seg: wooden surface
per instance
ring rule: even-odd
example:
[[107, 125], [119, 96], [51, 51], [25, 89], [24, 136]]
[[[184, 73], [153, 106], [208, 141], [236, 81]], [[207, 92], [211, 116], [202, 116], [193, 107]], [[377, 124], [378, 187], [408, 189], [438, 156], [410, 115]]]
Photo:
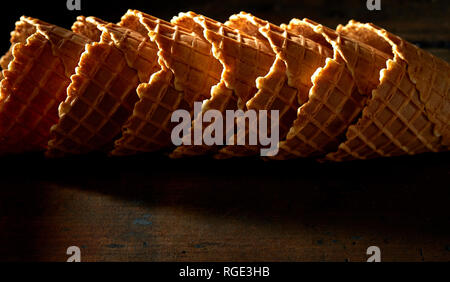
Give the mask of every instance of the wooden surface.
[[35, 155], [3, 159], [0, 198], [0, 260], [64, 261], [66, 248], [73, 245], [81, 247], [83, 261], [303, 261], [363, 261], [367, 258], [365, 251], [372, 244], [381, 248], [383, 261], [450, 260], [450, 216], [449, 207], [450, 191], [448, 183], [450, 174], [449, 153], [400, 158], [337, 164], [319, 164], [311, 161], [267, 162], [251, 159], [219, 162], [207, 159], [173, 161], [159, 155], [152, 155], [122, 159], [110, 159], [94, 156], [62, 160], [45, 160]]
[[[336, 164], [319, 164], [309, 160], [282, 162], [265, 162], [254, 159], [216, 161], [208, 159], [170, 160], [162, 154], [151, 154], [132, 158], [112, 159], [94, 155], [70, 159], [46, 160], [39, 154], [0, 158], [0, 261], [63, 261], [67, 260], [66, 249], [70, 246], [81, 247], [81, 261], [366, 261], [366, 248], [373, 245], [380, 247], [382, 261], [450, 261], [450, 255], [450, 154], [444, 153]], [[245, 10], [277, 23], [286, 22], [292, 17], [308, 17], [332, 27], [351, 18], [374, 22], [416, 43], [442, 58], [450, 61], [450, 13], [448, 1], [382, 1], [382, 12], [368, 12], [363, 1], [264, 1], [234, 1], [184, 2], [171, 6], [156, 6], [148, 1], [131, 1], [109, 4], [110, 9], [84, 1], [82, 14], [99, 16], [111, 21], [117, 21], [127, 8], [138, 8], [166, 19], [180, 11], [193, 10], [224, 21], [229, 14]], [[78, 13], [65, 11], [63, 7], [55, 6], [54, 10], [43, 9], [41, 1], [34, 1], [29, 5], [20, 5], [1, 20], [5, 29], [1, 35], [6, 40], [15, 20], [23, 13], [69, 27]]]

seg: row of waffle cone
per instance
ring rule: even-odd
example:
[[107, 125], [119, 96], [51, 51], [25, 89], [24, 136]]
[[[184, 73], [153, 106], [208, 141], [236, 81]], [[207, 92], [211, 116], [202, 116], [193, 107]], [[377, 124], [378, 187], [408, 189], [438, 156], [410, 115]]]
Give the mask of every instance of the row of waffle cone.
[[[78, 17], [70, 31], [33, 18], [21, 17], [11, 35], [11, 49], [1, 58], [0, 135], [0, 154], [45, 151], [47, 156], [54, 157], [100, 151], [119, 156], [169, 149], [174, 158], [209, 154], [219, 159], [232, 157], [258, 155], [261, 148], [257, 145], [202, 145], [201, 140], [195, 140], [194, 128], [206, 129], [209, 123], [199, 123], [194, 114], [194, 102], [202, 102], [201, 111], [216, 110], [223, 114], [228, 110], [279, 110], [279, 134], [278, 153], [270, 159], [310, 157], [335, 161], [446, 151], [450, 148], [450, 65], [419, 48], [377, 26], [352, 21], [333, 30], [307, 19], [293, 19], [289, 23], [278, 26], [244, 12], [231, 16], [227, 22], [221, 23], [193, 12], [181, 13], [168, 22], [135, 10], [129, 10], [116, 25], [94, 17]], [[171, 132], [175, 125], [171, 120], [172, 113], [180, 108], [189, 112], [193, 121], [187, 127], [191, 145], [173, 146]], [[237, 143], [252, 134], [250, 125], [242, 135], [225, 126], [223, 134]]]

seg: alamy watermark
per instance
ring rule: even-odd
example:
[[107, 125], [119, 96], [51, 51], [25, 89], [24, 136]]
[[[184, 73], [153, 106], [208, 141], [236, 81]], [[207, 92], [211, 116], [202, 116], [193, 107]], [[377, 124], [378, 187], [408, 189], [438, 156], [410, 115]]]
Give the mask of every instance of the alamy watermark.
[[367, 262], [381, 262], [381, 251], [379, 247], [377, 246], [369, 246], [366, 252], [367, 255], [371, 255], [370, 256], [367, 260]]
[[[266, 110], [257, 111], [253, 110], [241, 111], [243, 110], [225, 110], [225, 118], [219, 110], [208, 110], [202, 113], [202, 102], [194, 102], [194, 114], [195, 120], [191, 131], [191, 126], [192, 122], [190, 112], [180, 109], [173, 112], [170, 121], [179, 123], [172, 130], [171, 137], [173, 144], [177, 146], [184, 145], [206, 145], [210, 146], [217, 145], [261, 145], [260, 156], [273, 156], [278, 153], [279, 131], [279, 110], [271, 110], [270, 113]], [[268, 130], [268, 125], [270, 119], [270, 130]], [[203, 123], [209, 124], [203, 127]], [[224, 131], [226, 135], [224, 139]], [[237, 138], [235, 139], [235, 132]]]
[[68, 10], [72, 11], [75, 10], [79, 10], [77, 11], [81, 10], [81, 0], [67, 0], [66, 2], [66, 6]]
[[381, 10], [381, 0], [367, 0], [366, 5], [367, 9], [371, 11], [376, 10]]
[[79, 247], [75, 246], [71, 246], [67, 249], [66, 253], [69, 257], [70, 256], [67, 260], [67, 262], [81, 262], [81, 251]]

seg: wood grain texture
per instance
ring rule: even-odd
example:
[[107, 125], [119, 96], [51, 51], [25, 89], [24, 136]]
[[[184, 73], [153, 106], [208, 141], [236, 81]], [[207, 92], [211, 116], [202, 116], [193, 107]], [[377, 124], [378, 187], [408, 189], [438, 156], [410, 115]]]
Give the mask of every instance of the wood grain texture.
[[[81, 261], [366, 261], [366, 248], [373, 245], [381, 247], [383, 261], [450, 261], [450, 200], [450, 153], [417, 156], [333, 164], [319, 164], [309, 160], [266, 162], [255, 159], [220, 161], [206, 159], [169, 160], [162, 154], [152, 154], [129, 158], [107, 158], [95, 155], [62, 160], [45, 160], [40, 154], [0, 157], [0, 261], [66, 261], [66, 248], [73, 245], [81, 247]], [[277, 23], [288, 22], [291, 17], [307, 17], [332, 27], [352, 19], [374, 22], [416, 43], [445, 60], [450, 61], [450, 8], [448, 0], [424, 1], [382, 1], [382, 12], [368, 12], [363, 1], [298, 1], [219, 1], [182, 1], [171, 6], [157, 5], [152, 1], [131, 1], [109, 4], [106, 11], [102, 1], [84, 1], [82, 14], [98, 16], [110, 21], [117, 21], [127, 8], [137, 8], [168, 20], [180, 11], [192, 10], [223, 21], [231, 14], [244, 10]], [[23, 5], [0, 20], [5, 29], [1, 34], [6, 39], [15, 20], [23, 13], [68, 27], [78, 14], [66, 11], [63, 6], [50, 11], [41, 7]]]
[[122, 159], [109, 159], [93, 156], [62, 160], [45, 160], [35, 155], [2, 159], [9, 166], [2, 169], [0, 197], [0, 261], [65, 261], [67, 248], [73, 245], [81, 247], [82, 261], [366, 261], [366, 248], [373, 245], [381, 247], [383, 261], [448, 261], [450, 257], [450, 221], [448, 180], [450, 175], [449, 153], [336, 164], [320, 164], [310, 161], [267, 162], [251, 159], [219, 162], [207, 159], [172, 161], [158, 154]]

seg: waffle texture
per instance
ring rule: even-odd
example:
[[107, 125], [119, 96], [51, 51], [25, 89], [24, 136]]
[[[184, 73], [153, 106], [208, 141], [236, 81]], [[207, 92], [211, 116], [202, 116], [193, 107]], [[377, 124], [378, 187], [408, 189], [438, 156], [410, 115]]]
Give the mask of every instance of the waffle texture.
[[151, 74], [159, 69], [156, 58], [157, 48], [148, 38], [132, 30], [91, 17], [86, 19], [79, 18], [78, 23], [74, 24], [75, 29], [84, 32], [88, 35], [97, 37], [98, 33], [93, 32], [95, 26], [101, 32], [100, 41], [88, 45], [80, 60], [76, 72], [67, 90], [68, 97], [60, 106], [59, 111], [60, 121], [51, 128], [52, 139], [49, 141], [47, 155], [52, 156], [86, 153], [98, 150], [112, 150], [114, 142], [121, 134], [122, 127], [129, 119], [138, 100], [136, 89], [140, 82], [148, 81]]
[[[409, 44], [375, 26], [352, 21], [345, 27], [339, 27], [341, 32], [354, 37], [381, 50], [388, 52], [390, 47], [393, 58], [388, 61], [386, 69], [382, 69], [380, 83], [373, 92], [357, 123], [349, 127], [346, 134], [346, 141], [341, 144], [336, 152], [328, 154], [325, 158], [336, 161], [359, 159], [365, 159], [383, 156], [394, 156], [406, 154], [416, 154], [429, 151], [434, 152], [446, 150], [445, 145], [445, 126], [440, 126], [446, 123], [437, 117], [449, 117], [442, 113], [448, 105], [444, 98], [448, 92], [448, 78], [445, 82], [445, 68], [443, 74], [442, 81], [435, 81], [434, 77], [442, 74], [428, 74], [429, 81], [426, 94], [432, 92], [436, 103], [440, 103], [438, 107], [433, 107], [433, 101], [423, 99], [424, 88], [420, 86], [420, 80], [414, 79], [414, 75], [417, 75], [417, 70], [408, 71], [409, 68], [415, 68], [405, 61], [407, 49], [412, 47], [402, 47], [402, 44]], [[430, 63], [445, 67], [445, 63], [434, 59]], [[429, 73], [433, 68], [428, 68]], [[420, 70], [425, 75], [426, 71]], [[424, 64], [420, 66], [428, 66]]]
[[58, 106], [66, 97], [66, 90], [70, 82], [70, 77], [75, 71], [75, 67], [85, 46], [90, 41], [85, 37], [67, 30], [30, 17], [21, 17], [20, 21], [16, 23], [16, 29], [12, 33], [12, 47], [2, 59], [3, 77], [1, 84], [0, 113], [0, 153], [13, 153], [45, 150], [49, 137], [50, 127], [58, 121]]
[[[278, 26], [244, 12], [233, 15], [224, 23], [193, 12], [180, 13], [169, 22], [136, 10], [129, 10], [116, 25], [94, 17], [79, 16], [70, 31], [37, 19], [23, 16], [17, 23], [10, 39], [11, 47], [0, 59], [0, 154], [21, 153], [31, 151], [45, 151], [48, 158], [99, 151], [115, 156], [121, 156], [163, 150], [174, 159], [208, 154], [218, 159], [256, 156], [269, 147], [256, 142], [272, 135], [271, 123], [276, 125], [278, 140], [271, 140], [270, 149], [277, 148], [266, 160], [281, 160], [297, 158], [314, 158], [320, 161], [342, 161], [446, 151], [450, 150], [450, 64], [376, 25], [352, 20], [334, 30], [308, 19], [292, 19], [289, 23]], [[174, 114], [183, 110], [182, 145], [172, 140], [175, 126]], [[228, 120], [230, 111], [235, 117], [216, 129], [216, 114]], [[216, 135], [222, 133], [212, 144], [205, 144], [204, 134]], [[259, 123], [267, 113], [265, 126]], [[236, 117], [242, 114], [245, 122]]]
[[[225, 116], [227, 110], [245, 110], [247, 101], [254, 96], [257, 90], [256, 85], [256, 78], [263, 76], [269, 71], [274, 59], [274, 54], [267, 41], [259, 36], [258, 27], [247, 19], [243, 19], [238, 22], [231, 22], [231, 20], [223, 24], [203, 16], [191, 14], [195, 22], [202, 28], [204, 37], [212, 44], [212, 51], [216, 59], [223, 65], [223, 69], [220, 83], [212, 88], [211, 97], [205, 101], [202, 110], [202, 117], [208, 110], [215, 110]], [[196, 145], [202, 141], [194, 139], [194, 129], [196, 126], [200, 127], [198, 120], [194, 120], [190, 133], [191, 142], [192, 146], [181, 146], [176, 149], [171, 156], [176, 158], [186, 156], [191, 156], [216, 152], [220, 149], [220, 146]], [[234, 134], [233, 128], [226, 128], [223, 131], [223, 137], [222, 144], [228, 142], [227, 137]], [[246, 33], [240, 31], [251, 25], [255, 27]], [[212, 123], [208, 123], [202, 123], [202, 131]]]
[[[296, 34], [301, 34], [309, 37], [324, 46], [334, 50], [333, 58], [327, 58], [326, 65], [318, 70], [312, 77], [313, 87], [309, 90], [308, 101], [299, 108], [297, 117], [285, 140], [280, 143], [279, 152], [274, 158], [279, 159], [320, 156], [330, 151], [336, 150], [344, 133], [360, 114], [372, 89], [374, 88], [379, 76], [378, 73], [383, 67], [389, 56], [367, 45], [363, 45], [332, 30], [324, 27], [307, 19], [301, 20], [293, 19], [286, 28]], [[370, 81], [364, 77], [371, 73]], [[361, 54], [371, 54], [368, 58]], [[373, 63], [366, 63], [370, 59]]]
[[[277, 57], [270, 71], [266, 77], [258, 78], [257, 83], [258, 92], [247, 104], [248, 109], [259, 111], [262, 110], [268, 110], [268, 115], [270, 119], [270, 110], [277, 110], [279, 114], [279, 134], [280, 140], [284, 140], [296, 117], [296, 113], [299, 106], [304, 104], [308, 99], [308, 92], [312, 85], [311, 78], [315, 71], [325, 63], [325, 59], [333, 54], [330, 47], [323, 46], [306, 36], [310, 34], [293, 33], [285, 26], [278, 27], [272, 24], [265, 22], [265, 24], [259, 28], [259, 32], [268, 40]], [[255, 155], [259, 153], [259, 146], [230, 146], [222, 149], [220, 158], [225, 158], [228, 156], [236, 156]], [[252, 21], [256, 23], [262, 23], [262, 20], [250, 16]], [[240, 17], [249, 17], [249, 14], [242, 14], [241, 12]], [[270, 128], [267, 128], [267, 132], [270, 132]]]

